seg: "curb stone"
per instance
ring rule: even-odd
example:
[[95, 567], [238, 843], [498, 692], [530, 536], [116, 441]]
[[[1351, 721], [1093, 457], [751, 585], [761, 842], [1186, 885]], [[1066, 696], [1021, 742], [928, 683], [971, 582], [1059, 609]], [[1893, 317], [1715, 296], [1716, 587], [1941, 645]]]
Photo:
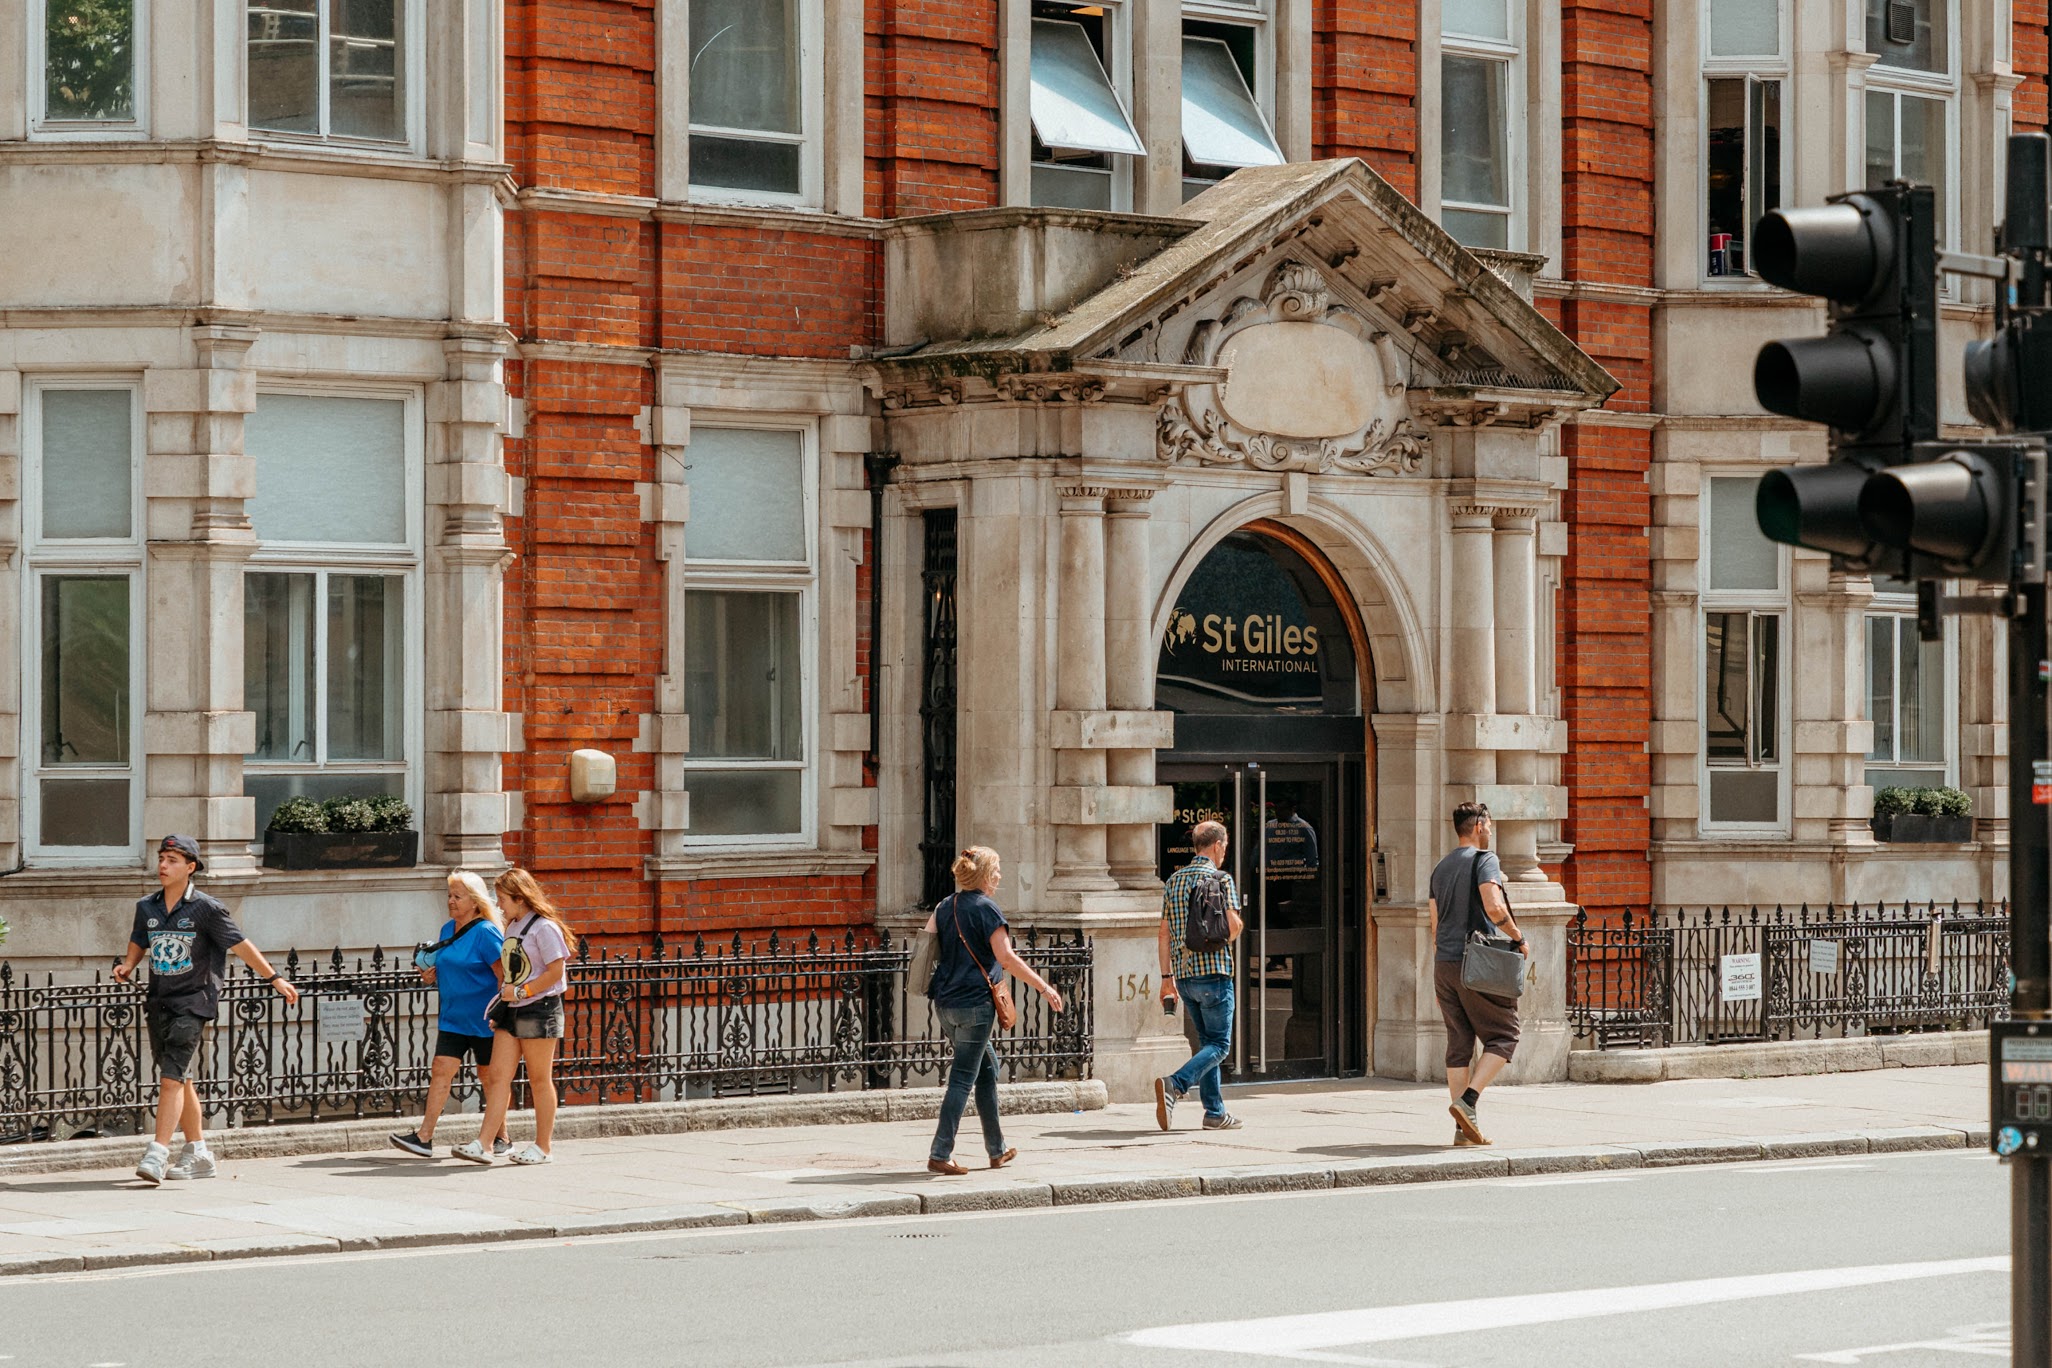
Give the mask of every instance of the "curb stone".
[[[739, 1098], [566, 1107], [559, 1111], [555, 1131], [559, 1139], [572, 1140], [736, 1129], [934, 1119], [946, 1089], [934, 1087], [770, 1098]], [[209, 1133], [210, 1148], [225, 1160], [387, 1151], [389, 1133], [416, 1118], [404, 1117], [222, 1128]], [[59, 1142], [0, 1146], [0, 1178], [128, 1166], [141, 1137], [119, 1136]], [[1063, 1082], [999, 1084], [1001, 1109], [1007, 1116], [1103, 1110], [1109, 1097], [1102, 1079]], [[436, 1144], [458, 1144], [474, 1138], [482, 1119], [478, 1113], [446, 1114], [436, 1129]], [[531, 1110], [509, 1116], [517, 1132], [533, 1123]]]
[[1638, 1147], [1645, 1167], [1753, 1161], [1762, 1158], [1764, 1147], [1763, 1140], [1699, 1140], [1656, 1143]]
[[82, 1254], [0, 1254], [0, 1279], [99, 1270], [311, 1254], [529, 1241], [740, 1226], [1178, 1199], [1209, 1195], [1342, 1189], [1560, 1173], [1676, 1167], [1864, 1153], [1936, 1152], [1986, 1145], [1986, 1128], [1926, 1127], [1776, 1137], [1485, 1153], [1463, 1150], [1440, 1155], [1345, 1161], [1333, 1164], [1252, 1166], [1209, 1173], [1095, 1176], [1044, 1184], [1028, 1182], [868, 1196], [842, 1201], [795, 1198], [636, 1209], [535, 1225], [338, 1238], [289, 1235], [110, 1248]]

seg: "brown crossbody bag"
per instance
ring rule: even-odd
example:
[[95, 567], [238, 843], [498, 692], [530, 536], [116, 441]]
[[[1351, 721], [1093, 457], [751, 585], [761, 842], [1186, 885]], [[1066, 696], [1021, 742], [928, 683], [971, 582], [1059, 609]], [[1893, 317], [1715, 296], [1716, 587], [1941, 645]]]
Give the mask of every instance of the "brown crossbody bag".
[[1001, 1031], [1010, 1029], [1017, 1023], [1018, 1011], [1016, 1003], [1009, 992], [1001, 990], [984, 968], [961, 926], [958, 897], [950, 899], [957, 933], [972, 961], [978, 969], [991, 995], [995, 1013], [996, 1028]]

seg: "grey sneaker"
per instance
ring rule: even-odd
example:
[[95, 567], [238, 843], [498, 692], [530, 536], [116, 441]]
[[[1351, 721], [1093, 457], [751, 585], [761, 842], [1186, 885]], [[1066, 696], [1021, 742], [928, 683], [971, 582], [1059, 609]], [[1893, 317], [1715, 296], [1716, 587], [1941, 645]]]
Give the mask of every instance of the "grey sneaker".
[[513, 1147], [510, 1141], [503, 1136], [494, 1140], [492, 1147], [492, 1152], [495, 1157], [503, 1158], [512, 1152]]
[[417, 1130], [405, 1133], [392, 1133], [388, 1135], [388, 1140], [391, 1145], [405, 1152], [419, 1157], [428, 1158], [433, 1157], [433, 1148], [430, 1142], [422, 1139]]
[[1449, 1109], [1459, 1131], [1472, 1145], [1486, 1145], [1490, 1143], [1479, 1128], [1476, 1107], [1458, 1098], [1451, 1102]]
[[1240, 1118], [1228, 1113], [1217, 1117], [1206, 1116], [1203, 1121], [1203, 1129], [1210, 1131], [1240, 1129], [1243, 1124]]
[[165, 1178], [175, 1181], [187, 1181], [217, 1177], [217, 1167], [214, 1155], [209, 1150], [196, 1150], [192, 1144], [187, 1142], [178, 1160], [165, 1171]]
[[1174, 1088], [1168, 1077], [1160, 1077], [1154, 1081], [1155, 1105], [1155, 1114], [1159, 1128], [1165, 1132], [1170, 1129], [1174, 1111], [1180, 1095]]
[[135, 1170], [136, 1176], [154, 1187], [164, 1181], [170, 1156], [168, 1147], [153, 1141], [148, 1143], [145, 1152]]

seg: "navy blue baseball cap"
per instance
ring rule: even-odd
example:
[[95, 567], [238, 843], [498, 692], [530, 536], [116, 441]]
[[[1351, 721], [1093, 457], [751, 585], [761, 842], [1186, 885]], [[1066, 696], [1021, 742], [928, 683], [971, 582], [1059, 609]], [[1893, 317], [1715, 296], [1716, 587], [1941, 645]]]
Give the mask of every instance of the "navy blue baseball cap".
[[172, 834], [163, 838], [159, 848], [159, 852], [175, 851], [181, 854], [194, 864], [197, 870], [204, 870], [196, 841], [190, 836], [179, 834]]

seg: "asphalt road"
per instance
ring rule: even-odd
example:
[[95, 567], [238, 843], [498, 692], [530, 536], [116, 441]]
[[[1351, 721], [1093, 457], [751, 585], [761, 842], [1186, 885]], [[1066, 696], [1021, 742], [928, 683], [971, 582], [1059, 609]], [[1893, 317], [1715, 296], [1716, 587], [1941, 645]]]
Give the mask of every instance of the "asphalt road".
[[705, 1231], [701, 1233], [298, 1258], [0, 1281], [0, 1364], [8, 1368], [156, 1368], [160, 1365], [582, 1365], [701, 1364], [732, 1368], [862, 1365], [866, 1368], [1253, 1367], [1291, 1361], [1415, 1368], [1730, 1368], [1774, 1364], [1963, 1365], [2007, 1360], [2007, 1174], [1984, 1154], [1957, 1152], [1461, 1182], [1427, 1186]]

